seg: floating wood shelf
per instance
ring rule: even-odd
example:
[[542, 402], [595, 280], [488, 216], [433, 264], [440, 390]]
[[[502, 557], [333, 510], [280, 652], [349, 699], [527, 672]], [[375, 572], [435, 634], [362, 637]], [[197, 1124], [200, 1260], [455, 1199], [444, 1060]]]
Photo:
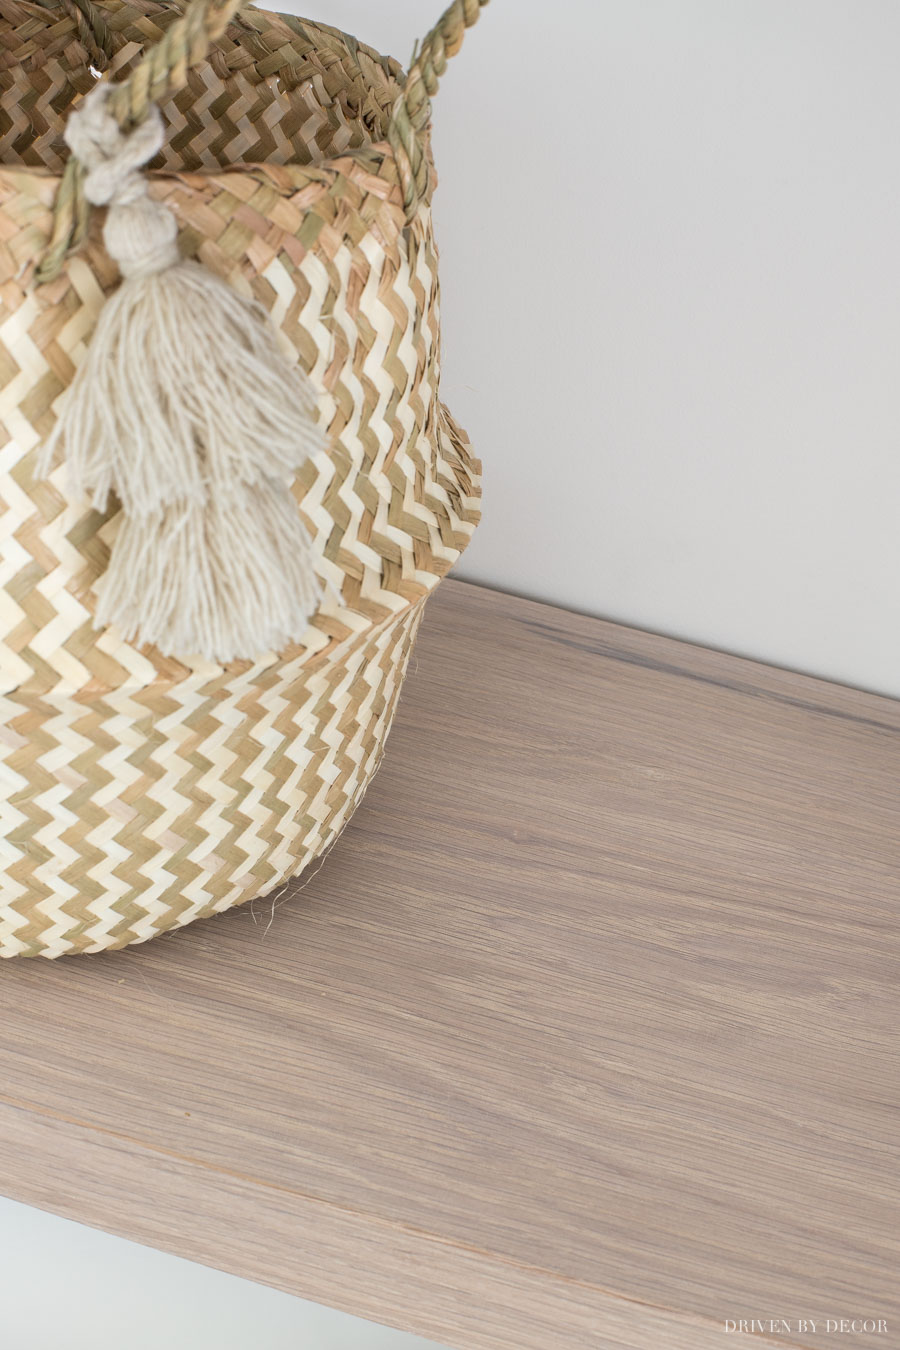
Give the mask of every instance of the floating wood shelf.
[[[0, 966], [0, 1191], [15, 1199], [465, 1350], [700, 1350], [736, 1345], [725, 1319], [786, 1319], [791, 1332], [753, 1337], [752, 1345], [900, 1345], [900, 1074], [900, 702], [455, 582], [432, 599], [384, 765], [356, 817], [322, 867], [290, 892], [121, 953]], [[890, 1335], [822, 1335], [826, 1318], [883, 1318]]]

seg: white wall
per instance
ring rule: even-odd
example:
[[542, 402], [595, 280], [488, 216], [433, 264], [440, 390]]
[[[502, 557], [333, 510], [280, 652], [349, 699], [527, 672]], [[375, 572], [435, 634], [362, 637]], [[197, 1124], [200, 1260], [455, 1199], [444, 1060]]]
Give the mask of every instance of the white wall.
[[[493, 0], [449, 71], [436, 104], [435, 149], [441, 183], [435, 206], [445, 294], [445, 397], [473, 437], [486, 469], [486, 519], [459, 573], [501, 588], [900, 696], [900, 380], [900, 81], [900, 6], [880, 0]], [[297, 0], [296, 6], [406, 60], [415, 34], [428, 28], [443, 0]]]
[[0, 1198], [0, 1347], [4, 1350], [441, 1350], [432, 1343], [291, 1296]]

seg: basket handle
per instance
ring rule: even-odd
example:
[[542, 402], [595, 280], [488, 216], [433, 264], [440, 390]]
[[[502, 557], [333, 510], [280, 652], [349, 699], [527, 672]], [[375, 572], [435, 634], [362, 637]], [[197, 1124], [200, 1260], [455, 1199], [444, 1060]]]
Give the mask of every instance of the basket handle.
[[[427, 36], [409, 70], [404, 90], [394, 105], [388, 135], [398, 166], [407, 216], [410, 220], [429, 186], [427, 153], [423, 143], [431, 112], [430, 97], [435, 93], [449, 57], [459, 49], [466, 28], [474, 24], [487, 0], [454, 0]], [[184, 89], [191, 69], [206, 58], [209, 49], [248, 0], [191, 0], [183, 14], [166, 31], [124, 81], [113, 86], [107, 106], [124, 130], [143, 121], [152, 105]], [[57, 276], [67, 255], [81, 244], [87, 232], [89, 209], [83, 194], [84, 169], [73, 155], [67, 161], [55, 200], [53, 229], [48, 247], [36, 271], [36, 282], [46, 282]], [[75, 0], [83, 14], [94, 9], [89, 0]]]
[[475, 24], [488, 0], [454, 0], [423, 41], [410, 67], [403, 92], [394, 104], [388, 135], [400, 173], [407, 219], [411, 219], [429, 187], [428, 157], [425, 142], [425, 134], [431, 118], [431, 99], [437, 91], [448, 61], [461, 47], [466, 29]]
[[[211, 45], [224, 31], [245, 0], [190, 0], [187, 8], [143, 58], [126, 80], [113, 86], [107, 105], [123, 129], [136, 125], [146, 117], [151, 104], [180, 91], [186, 85], [190, 69], [205, 58]], [[89, 208], [83, 193], [84, 168], [73, 155], [66, 162], [55, 200], [53, 226], [49, 244], [36, 270], [35, 279], [38, 284], [50, 281], [58, 275], [68, 254], [78, 248], [86, 236], [89, 219]]]

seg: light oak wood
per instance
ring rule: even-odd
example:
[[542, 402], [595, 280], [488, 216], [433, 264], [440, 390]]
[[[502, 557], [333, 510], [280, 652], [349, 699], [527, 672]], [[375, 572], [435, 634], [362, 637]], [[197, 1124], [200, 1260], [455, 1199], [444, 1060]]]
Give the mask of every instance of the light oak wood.
[[[292, 892], [123, 952], [50, 963], [7, 962], [0, 971], [0, 1189], [11, 1197], [467, 1350], [643, 1350], [648, 1347], [900, 1345], [900, 1075], [898, 1069], [900, 702], [451, 581], [432, 600], [384, 766], [358, 814], [322, 868]], [[885, 1319], [887, 1336], [801, 1334], [797, 1319]], [[791, 1334], [737, 1339], [725, 1320], [789, 1318]]]

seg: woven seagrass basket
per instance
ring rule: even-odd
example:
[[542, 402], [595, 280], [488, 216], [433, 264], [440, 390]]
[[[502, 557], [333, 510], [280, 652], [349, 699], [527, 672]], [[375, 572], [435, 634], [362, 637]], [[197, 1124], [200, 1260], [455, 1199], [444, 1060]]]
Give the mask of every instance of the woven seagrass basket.
[[[430, 94], [485, 0], [454, 0], [408, 70], [331, 27], [249, 8], [239, 13], [241, 0], [101, 0], [0, 0], [0, 343], [3, 449], [0, 470], [0, 814], [0, 955], [51, 956], [121, 947], [276, 890], [330, 845], [352, 813], [379, 763], [425, 600], [468, 543], [479, 515], [479, 465], [439, 396], [439, 293], [431, 219]], [[156, 101], [168, 127], [168, 145], [151, 167], [151, 194], [169, 203], [178, 217], [181, 249], [263, 304], [318, 391], [327, 449], [311, 458], [293, 486], [327, 594], [301, 644], [228, 666], [168, 657], [93, 625], [94, 585], [105, 569], [118, 520], [67, 496], [64, 467], [38, 482], [33, 465], [118, 275], [101, 239], [102, 211], [88, 211], [62, 137], [69, 108], [94, 85], [98, 73], [117, 83], [116, 116], [133, 126]]]

